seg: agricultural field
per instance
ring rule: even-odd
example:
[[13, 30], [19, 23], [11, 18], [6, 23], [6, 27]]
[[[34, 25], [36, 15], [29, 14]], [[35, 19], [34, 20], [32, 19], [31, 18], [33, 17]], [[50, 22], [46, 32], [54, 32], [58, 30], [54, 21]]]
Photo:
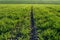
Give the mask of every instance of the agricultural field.
[[34, 6], [34, 15], [35, 25], [37, 29], [37, 33], [39, 34], [37, 34], [39, 38], [39, 40], [60, 40], [60, 5], [43, 5], [37, 6], [38, 5]]
[[[20, 37], [19, 40], [29, 40], [29, 32], [30, 32], [30, 14], [29, 13], [30, 13], [30, 8], [29, 5], [24, 5], [24, 6], [23, 5], [0, 5], [0, 40], [7, 40], [11, 38], [12, 35], [14, 38], [19, 36]], [[19, 27], [19, 30], [16, 29], [16, 27]], [[19, 34], [21, 34], [19, 35]], [[28, 9], [27, 9], [28, 8]], [[16, 30], [17, 30], [17, 31]], [[13, 32], [12, 31], [13, 31]], [[12, 33], [11, 32], [12, 32]]]
[[33, 14], [34, 20], [34, 25], [35, 23], [34, 27], [35, 26], [37, 31], [35, 32], [37, 32], [38, 40], [60, 40], [60, 5], [58, 4], [59, 5], [55, 4], [0, 4], [0, 40], [9, 40], [12, 36], [14, 38], [18, 37], [18, 40], [30, 40], [31, 34], [30, 34], [32, 29], [31, 28], [31, 17], [30, 19], [31, 15], [30, 12], [31, 14], [31, 6], [33, 6], [33, 12], [34, 16]]

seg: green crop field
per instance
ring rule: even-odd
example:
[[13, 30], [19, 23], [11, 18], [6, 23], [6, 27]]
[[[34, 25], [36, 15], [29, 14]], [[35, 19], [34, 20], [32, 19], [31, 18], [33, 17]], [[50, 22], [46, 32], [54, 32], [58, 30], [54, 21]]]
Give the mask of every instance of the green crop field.
[[38, 6], [35, 6], [34, 9], [34, 15], [35, 21], [35, 25], [37, 29], [38, 37], [39, 35], [39, 40], [60, 40], [60, 5], [42, 5]]
[[[14, 38], [18, 37], [18, 40], [30, 40], [31, 34], [30, 33], [31, 33], [31, 18], [30, 17], [32, 16], [30, 14], [31, 13], [31, 6], [33, 6], [34, 22], [35, 22], [35, 27], [36, 27], [36, 30], [38, 30], [36, 31], [37, 32], [38, 40], [60, 40], [60, 5], [59, 4], [0, 4], [0, 40], [9, 40], [9, 38], [13, 37]], [[18, 28], [16, 28], [17, 26]], [[18, 29], [20, 29], [18, 30]], [[13, 31], [13, 32], [12, 32]], [[17, 35], [18, 34], [18, 35]], [[18, 37], [19, 36], [19, 37]]]

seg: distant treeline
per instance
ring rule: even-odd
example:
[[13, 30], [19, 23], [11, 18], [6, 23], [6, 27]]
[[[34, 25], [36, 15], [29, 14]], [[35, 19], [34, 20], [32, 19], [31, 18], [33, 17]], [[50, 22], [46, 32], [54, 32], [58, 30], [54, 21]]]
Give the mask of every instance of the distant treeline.
[[58, 2], [54, 1], [49, 2], [47, 1], [0, 1], [0, 4], [60, 4], [60, 1], [56, 1]]

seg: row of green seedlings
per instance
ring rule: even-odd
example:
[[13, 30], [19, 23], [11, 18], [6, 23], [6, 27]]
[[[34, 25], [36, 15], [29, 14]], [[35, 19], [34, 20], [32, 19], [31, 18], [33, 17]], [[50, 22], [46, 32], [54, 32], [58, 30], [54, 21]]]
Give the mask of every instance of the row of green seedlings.
[[[14, 29], [11, 30], [10, 35], [11, 33], [11, 38], [8, 38], [8, 40], [18, 40], [18, 37], [22, 36], [21, 35], [21, 33], [19, 33], [20, 27], [18, 27], [22, 25], [18, 22], [20, 21], [18, 21]], [[16, 35], [14, 38], [15, 33], [14, 30], [15, 30], [17, 34]]]
[[[31, 30], [30, 34], [31, 34], [30, 40], [38, 40], [36, 28], [34, 24], [34, 19], [33, 15], [34, 11], [33, 13], [33, 7], [31, 7], [31, 14], [30, 12], [31, 20]], [[20, 21], [18, 21], [15, 28], [11, 30], [13, 31], [9, 32], [11, 33], [11, 38], [8, 38], [8, 40], [18, 40], [18, 36], [19, 38], [21, 34], [19, 32], [20, 27], [18, 27], [22, 25], [18, 22]], [[16, 34], [16, 37], [13, 37], [14, 33], [13, 30], [17, 30], [15, 31], [19, 34]]]

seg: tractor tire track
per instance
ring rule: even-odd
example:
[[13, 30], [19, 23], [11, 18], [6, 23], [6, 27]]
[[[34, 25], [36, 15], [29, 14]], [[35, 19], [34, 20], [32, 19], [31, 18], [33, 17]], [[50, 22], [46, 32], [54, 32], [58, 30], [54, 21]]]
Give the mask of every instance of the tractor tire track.
[[33, 7], [32, 5], [31, 10], [31, 15], [30, 13], [31, 19], [31, 35], [30, 40], [38, 40], [37, 33], [34, 21], [34, 17], [33, 14], [34, 16]]

